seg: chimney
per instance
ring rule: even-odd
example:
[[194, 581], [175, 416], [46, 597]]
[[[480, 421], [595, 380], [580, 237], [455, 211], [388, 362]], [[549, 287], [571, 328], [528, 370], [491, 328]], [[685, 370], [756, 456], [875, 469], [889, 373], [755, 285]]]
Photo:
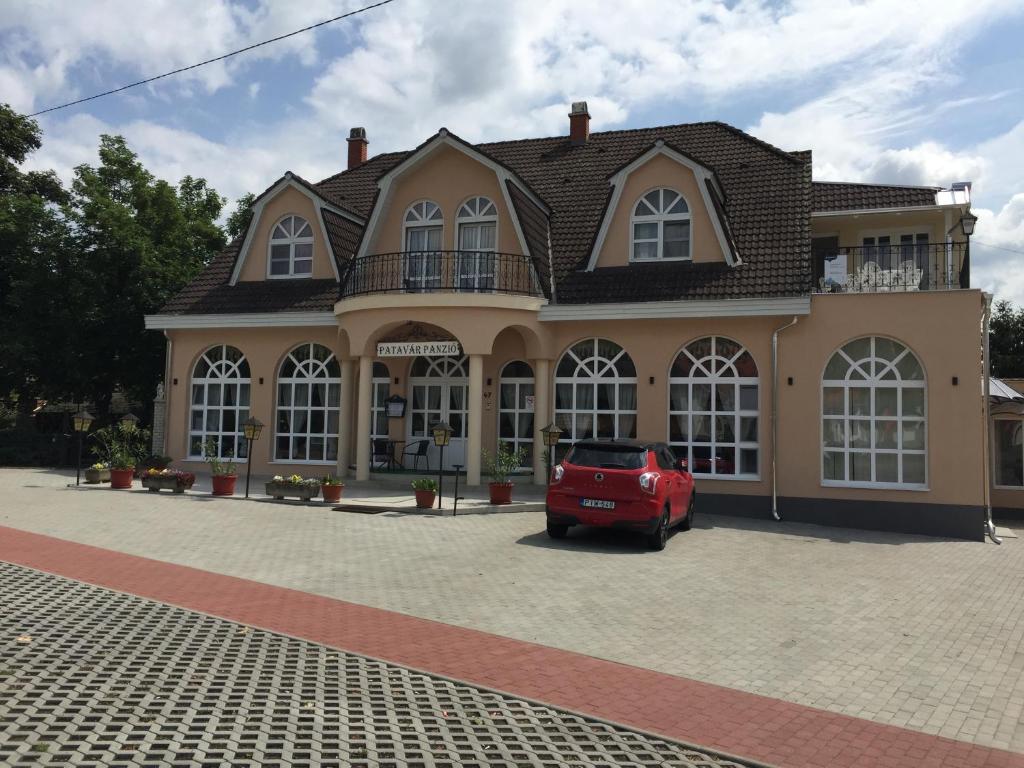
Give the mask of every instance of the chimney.
[[348, 163], [347, 168], [351, 170], [358, 167], [366, 162], [368, 153], [368, 141], [366, 137], [366, 130], [362, 127], [355, 127], [350, 130], [350, 135], [347, 140], [348, 144]]
[[570, 114], [570, 137], [572, 145], [581, 145], [586, 143], [589, 135], [589, 128], [590, 116], [588, 111], [587, 102], [583, 101], [573, 102]]

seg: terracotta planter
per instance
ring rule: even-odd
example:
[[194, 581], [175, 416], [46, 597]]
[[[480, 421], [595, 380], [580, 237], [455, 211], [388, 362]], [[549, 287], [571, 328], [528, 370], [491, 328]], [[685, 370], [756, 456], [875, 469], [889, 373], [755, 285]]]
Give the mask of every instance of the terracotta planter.
[[436, 492], [431, 490], [414, 490], [417, 508], [425, 509], [429, 509], [433, 507], [436, 496]]
[[513, 483], [508, 482], [504, 483], [489, 483], [490, 504], [494, 505], [510, 504], [512, 499]]
[[344, 485], [321, 485], [321, 493], [325, 502], [330, 503], [336, 503], [340, 501], [344, 489]]
[[113, 468], [110, 470], [111, 480], [111, 488], [116, 489], [128, 489], [132, 487], [134, 476], [134, 468], [119, 469]]
[[216, 475], [212, 476], [213, 496], [230, 496], [234, 494], [235, 486], [237, 475]]
[[110, 468], [99, 469], [91, 468], [86, 468], [84, 473], [85, 479], [85, 483], [90, 484], [99, 484], [111, 481]]

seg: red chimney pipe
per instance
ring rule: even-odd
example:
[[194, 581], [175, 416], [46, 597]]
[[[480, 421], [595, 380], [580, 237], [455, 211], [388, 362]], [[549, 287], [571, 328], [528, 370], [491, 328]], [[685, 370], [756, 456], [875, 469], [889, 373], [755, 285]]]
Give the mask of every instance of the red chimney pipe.
[[347, 168], [350, 170], [358, 167], [366, 162], [368, 154], [368, 141], [366, 137], [366, 130], [362, 127], [355, 127], [351, 129], [349, 138], [347, 139], [348, 145], [348, 163]]
[[589, 129], [590, 115], [588, 111], [587, 102], [582, 101], [572, 103], [571, 112], [569, 113], [570, 121], [570, 137], [572, 145], [580, 145], [585, 144], [589, 136]]

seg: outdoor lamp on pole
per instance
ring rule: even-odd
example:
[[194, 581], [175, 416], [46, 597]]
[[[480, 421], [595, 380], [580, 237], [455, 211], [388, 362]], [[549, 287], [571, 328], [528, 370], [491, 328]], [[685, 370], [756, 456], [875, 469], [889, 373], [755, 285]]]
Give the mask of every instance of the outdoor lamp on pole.
[[82, 459], [82, 450], [84, 434], [88, 432], [94, 419], [92, 415], [86, 411], [82, 410], [73, 416], [73, 426], [78, 438], [78, 456], [76, 466], [76, 486], [80, 485], [80, 474]]
[[133, 427], [137, 426], [140, 420], [140, 418], [129, 412], [122, 416], [120, 420], [121, 424], [127, 427]]
[[444, 448], [449, 445], [452, 434], [452, 427], [446, 422], [442, 421], [434, 425], [431, 430], [435, 446], [439, 447], [440, 451], [439, 464], [438, 497], [438, 509], [442, 509], [442, 491], [444, 458]]
[[548, 484], [550, 484], [550, 479], [554, 464], [554, 452], [560, 440], [563, 430], [553, 423], [541, 430], [544, 443], [548, 450], [549, 456], [549, 465]]
[[969, 211], [967, 211], [959, 221], [965, 235], [969, 237], [973, 234], [976, 222], [978, 218]]
[[960, 279], [960, 287], [965, 289], [970, 287], [970, 239], [974, 232], [977, 217], [968, 210], [963, 215], [959, 221], [950, 228], [946, 235], [951, 235], [958, 226], [961, 229], [966, 239], [964, 247], [964, 254], [961, 266]]
[[260, 437], [264, 424], [254, 417], [251, 416], [242, 422], [243, 435], [247, 443], [246, 456], [246, 462], [247, 466], [246, 475], [246, 483], [245, 498], [249, 498], [249, 491], [252, 459], [251, 455], [252, 443]]

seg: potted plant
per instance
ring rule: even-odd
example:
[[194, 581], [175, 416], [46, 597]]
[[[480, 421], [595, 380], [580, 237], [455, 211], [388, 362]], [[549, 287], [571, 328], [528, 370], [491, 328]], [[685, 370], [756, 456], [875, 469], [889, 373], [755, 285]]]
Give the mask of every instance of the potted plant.
[[147, 476], [150, 469], [162, 470], [168, 468], [172, 462], [172, 458], [168, 456], [148, 455], [136, 464], [136, 475], [140, 478]]
[[236, 465], [230, 454], [224, 458], [220, 457], [216, 441], [211, 438], [204, 443], [203, 448], [204, 460], [210, 465], [213, 490], [213, 496], [233, 496], [237, 478]]
[[109, 465], [104, 462], [97, 462], [85, 470], [85, 484], [97, 484], [110, 482], [111, 478]]
[[320, 485], [321, 493], [325, 502], [332, 503], [339, 503], [345, 485], [342, 480], [332, 475], [328, 474], [321, 478]]
[[164, 488], [180, 494], [192, 487], [195, 481], [195, 474], [168, 468], [163, 469], [149, 468], [141, 477], [142, 486], [153, 492], [158, 492]]
[[496, 453], [492, 455], [486, 449], [482, 454], [485, 474], [491, 477], [491, 481], [489, 485], [490, 503], [496, 505], [511, 503], [513, 483], [509, 481], [509, 475], [520, 468], [526, 459], [526, 448], [514, 450], [506, 443], [499, 443]]
[[416, 504], [416, 508], [427, 509], [432, 508], [436, 497], [438, 486], [435, 480], [428, 478], [420, 478], [413, 481], [411, 484], [415, 494]]
[[305, 479], [300, 475], [294, 474], [289, 477], [275, 476], [265, 484], [265, 491], [267, 495], [279, 500], [288, 497], [294, 497], [301, 500], [308, 501], [318, 494], [321, 487], [321, 481], [314, 478]]
[[110, 465], [111, 489], [131, 489], [136, 464], [145, 456], [149, 435], [148, 431], [140, 428], [133, 422], [121, 421], [97, 431], [93, 438], [95, 444], [92, 449], [93, 453]]

